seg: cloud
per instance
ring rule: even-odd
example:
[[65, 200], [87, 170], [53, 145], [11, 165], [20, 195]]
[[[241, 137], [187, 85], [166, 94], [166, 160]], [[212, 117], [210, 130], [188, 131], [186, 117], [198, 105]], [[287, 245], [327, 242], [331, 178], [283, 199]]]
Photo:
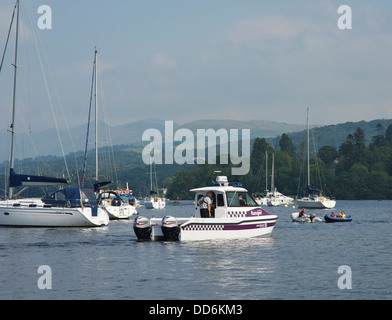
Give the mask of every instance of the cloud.
[[166, 55], [159, 53], [157, 53], [152, 57], [151, 64], [148, 69], [152, 72], [160, 70], [168, 70], [172, 69], [176, 67], [176, 61], [172, 58]]
[[266, 16], [264, 17], [252, 17], [237, 22], [226, 35], [226, 40], [236, 46], [260, 47], [274, 40], [280, 42], [295, 38], [299, 36], [309, 29], [314, 28], [308, 21], [293, 19], [281, 16]]

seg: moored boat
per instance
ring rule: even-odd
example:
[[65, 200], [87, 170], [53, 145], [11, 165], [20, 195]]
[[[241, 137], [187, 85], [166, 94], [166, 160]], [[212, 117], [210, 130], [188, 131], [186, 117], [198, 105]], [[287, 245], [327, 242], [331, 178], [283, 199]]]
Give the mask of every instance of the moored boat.
[[31, 227], [99, 227], [109, 224], [109, 218], [106, 212], [98, 206], [98, 204], [93, 189], [89, 188], [68, 187], [66, 188], [47, 192], [42, 199], [42, 203], [36, 203], [27, 205], [23, 205], [14, 202], [11, 206], [5, 205], [0, 207], [0, 226], [6, 226]]
[[[205, 194], [210, 194], [212, 204], [211, 217], [179, 217], [166, 216], [163, 218], [151, 218], [149, 222], [151, 229], [150, 240], [178, 240], [183, 241], [202, 240], [247, 238], [263, 236], [270, 236], [278, 218], [277, 216], [268, 213], [259, 206], [245, 188], [243, 188], [241, 183], [227, 183], [227, 177], [217, 176], [217, 182], [214, 186], [191, 189], [190, 191], [195, 192], [195, 211], [199, 212], [201, 203], [200, 200]], [[134, 223], [134, 230], [137, 237], [141, 240], [139, 228], [148, 229], [147, 218], [143, 217], [138, 217]]]

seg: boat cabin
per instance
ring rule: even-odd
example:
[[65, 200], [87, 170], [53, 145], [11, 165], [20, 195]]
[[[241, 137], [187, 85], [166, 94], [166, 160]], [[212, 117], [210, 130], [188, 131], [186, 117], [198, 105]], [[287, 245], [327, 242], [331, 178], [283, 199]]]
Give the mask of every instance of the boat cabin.
[[246, 189], [242, 187], [242, 183], [238, 182], [231, 183], [227, 181], [227, 177], [223, 176], [218, 176], [216, 180], [217, 181], [214, 186], [192, 189], [189, 191], [195, 192], [195, 205], [196, 217], [200, 217], [200, 213], [202, 198], [211, 192], [212, 206], [212, 218], [230, 218], [244, 214], [252, 208], [259, 207], [259, 206], [254, 199]]
[[97, 207], [97, 200], [93, 189], [89, 188], [67, 187], [69, 188], [60, 189], [52, 191], [47, 191], [45, 195], [42, 199], [45, 207], [81, 207], [82, 205], [86, 207]]

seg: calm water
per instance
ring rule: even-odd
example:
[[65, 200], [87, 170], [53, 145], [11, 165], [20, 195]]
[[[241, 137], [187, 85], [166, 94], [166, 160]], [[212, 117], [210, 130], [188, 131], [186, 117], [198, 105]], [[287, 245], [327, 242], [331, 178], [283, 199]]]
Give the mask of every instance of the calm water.
[[[240, 299], [392, 299], [392, 239], [391, 235], [392, 201], [338, 201], [336, 211], [343, 210], [354, 217], [351, 223], [329, 224], [325, 223], [303, 224], [292, 223], [290, 217], [293, 208], [267, 208], [267, 211], [278, 215], [279, 219], [271, 237], [232, 241], [212, 241], [183, 243], [153, 242], [137, 242], [132, 227], [133, 221], [112, 221], [107, 227], [94, 229], [0, 228], [0, 299]], [[148, 217], [168, 214], [176, 216], [187, 216], [194, 211], [193, 206], [186, 202], [181, 205], [169, 205], [162, 211], [140, 208], [139, 213]], [[39, 278], [38, 267], [42, 265], [50, 266], [52, 273], [52, 289], [40, 290], [37, 284]], [[340, 265], [348, 265], [352, 272], [352, 289], [339, 290], [337, 283], [342, 274], [337, 272]], [[319, 217], [330, 211], [314, 211]]]

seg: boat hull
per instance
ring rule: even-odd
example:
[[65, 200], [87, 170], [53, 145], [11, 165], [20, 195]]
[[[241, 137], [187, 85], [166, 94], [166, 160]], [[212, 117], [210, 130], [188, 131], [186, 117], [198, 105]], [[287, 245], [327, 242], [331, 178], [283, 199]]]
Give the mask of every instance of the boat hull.
[[92, 216], [91, 208], [63, 208], [55, 207], [57, 208], [35, 207], [0, 207], [0, 226], [35, 227], [100, 227], [108, 224], [109, 218], [107, 214], [104, 210], [99, 208], [97, 216]]
[[272, 232], [278, 218], [276, 215], [270, 215], [251, 218], [197, 218], [193, 217], [189, 218], [175, 218], [178, 224], [164, 225], [162, 218], [150, 218], [151, 232], [150, 240], [165, 240], [196, 241], [222, 239], [236, 239], [258, 237], [269, 236]]
[[334, 208], [336, 204], [336, 200], [324, 199], [326, 198], [322, 198], [317, 200], [307, 199], [300, 199], [296, 201], [297, 207], [300, 208], [304, 208], [323, 209], [329, 209]]
[[150, 209], [161, 209], [165, 208], [166, 202], [162, 200], [153, 201], [155, 200], [151, 201], [145, 201], [144, 206], [145, 204], [145, 208]]
[[110, 220], [124, 219], [128, 219], [132, 216], [137, 214], [136, 208], [132, 206], [105, 206], [102, 208], [106, 211], [109, 216]]
[[322, 222], [322, 218], [318, 217], [314, 215], [312, 216], [311, 214], [310, 216], [306, 215], [305, 217], [299, 217], [299, 212], [295, 212], [291, 214], [292, 221], [294, 222], [305, 223], [309, 223]]
[[352, 221], [352, 217], [350, 215], [345, 217], [346, 218], [338, 217], [332, 217], [328, 214], [324, 216], [325, 221], [329, 223], [340, 222], [350, 222]]

